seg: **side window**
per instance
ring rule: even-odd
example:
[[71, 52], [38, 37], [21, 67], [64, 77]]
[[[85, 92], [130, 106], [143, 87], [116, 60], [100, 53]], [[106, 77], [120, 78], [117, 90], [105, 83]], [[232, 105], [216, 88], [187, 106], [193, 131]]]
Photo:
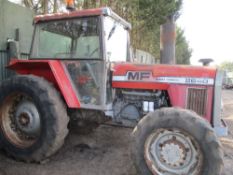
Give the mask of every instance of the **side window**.
[[106, 46], [106, 53], [107, 59], [114, 62], [115, 61], [126, 61], [127, 59], [127, 55], [128, 49], [127, 51], [128, 43], [127, 38], [128, 32], [124, 27], [124, 26], [119, 23], [111, 18], [112, 17], [105, 17], [104, 21], [105, 27], [104, 25], [104, 30]]

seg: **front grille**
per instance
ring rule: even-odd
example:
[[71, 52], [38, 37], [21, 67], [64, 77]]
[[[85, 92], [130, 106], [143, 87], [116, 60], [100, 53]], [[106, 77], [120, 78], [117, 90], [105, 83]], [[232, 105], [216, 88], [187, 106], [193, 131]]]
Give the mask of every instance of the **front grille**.
[[193, 110], [194, 111], [201, 116], [204, 116], [206, 111], [207, 97], [207, 89], [190, 88], [188, 89], [187, 102], [187, 109]]

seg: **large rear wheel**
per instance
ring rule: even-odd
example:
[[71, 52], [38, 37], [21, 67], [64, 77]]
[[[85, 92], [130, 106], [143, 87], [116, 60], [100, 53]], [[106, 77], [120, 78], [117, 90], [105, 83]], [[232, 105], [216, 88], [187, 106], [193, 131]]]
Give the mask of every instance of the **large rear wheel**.
[[29, 162], [33, 161], [37, 162], [42, 160], [55, 153], [63, 144], [65, 138], [68, 133], [67, 125], [69, 119], [67, 115], [65, 106], [59, 94], [53, 86], [45, 80], [39, 77], [33, 76], [16, 76], [3, 82], [0, 86], [0, 135], [3, 147], [10, 155], [18, 159]]
[[171, 108], [164, 108], [149, 114], [143, 118], [135, 128], [133, 132], [133, 147], [132, 152], [136, 167], [141, 175], [147, 175], [199, 175], [219, 175], [223, 164], [222, 153], [219, 142], [208, 122], [201, 118], [196, 114], [187, 110]]

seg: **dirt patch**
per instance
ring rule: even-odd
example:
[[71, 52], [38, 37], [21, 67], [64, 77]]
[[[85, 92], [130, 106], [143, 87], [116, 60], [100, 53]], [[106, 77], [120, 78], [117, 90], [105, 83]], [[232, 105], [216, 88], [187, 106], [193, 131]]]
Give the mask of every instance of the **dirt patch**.
[[27, 164], [22, 162], [18, 162], [1, 154], [0, 155], [0, 171], [3, 170], [2, 175], [15, 175], [17, 171], [17, 175], [64, 175], [110, 175], [108, 174], [117, 175], [132, 175], [136, 174], [136, 172], [130, 158], [130, 144], [129, 144], [131, 129], [122, 128], [107, 126], [103, 125], [97, 129], [95, 133], [85, 136], [70, 133], [67, 139], [65, 144], [60, 151], [49, 159], [41, 163], [43, 164]]
[[229, 134], [227, 137], [221, 138], [222, 145], [224, 149], [224, 170], [223, 175], [232, 175], [233, 173], [233, 167], [232, 169], [233, 161], [233, 90], [224, 90], [223, 93], [223, 98], [224, 108], [223, 112], [224, 118], [228, 126], [229, 130]]
[[[97, 129], [95, 133], [85, 136], [78, 135], [73, 133], [70, 133], [63, 148], [55, 155], [40, 164], [27, 164], [22, 162], [18, 162], [5, 156], [3, 152], [0, 155], [0, 175], [66, 175], [136, 175], [136, 171], [132, 163], [130, 155], [130, 137], [131, 129], [106, 126], [102, 126]], [[233, 169], [232, 167], [233, 163], [233, 90], [225, 90], [223, 93], [223, 101], [225, 105], [224, 114], [226, 120], [229, 128], [229, 137], [220, 138], [224, 149], [224, 163], [225, 165], [223, 175], [233, 175]]]

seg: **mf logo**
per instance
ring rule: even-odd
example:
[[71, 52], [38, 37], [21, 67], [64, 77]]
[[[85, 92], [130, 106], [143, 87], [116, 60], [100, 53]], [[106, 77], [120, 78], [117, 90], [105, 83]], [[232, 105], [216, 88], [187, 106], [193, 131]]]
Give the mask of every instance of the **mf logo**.
[[135, 71], [129, 71], [127, 74], [127, 79], [133, 81], [139, 81], [144, 80], [148, 79], [146, 80], [150, 79], [151, 75], [152, 75], [151, 72], [147, 72]]

